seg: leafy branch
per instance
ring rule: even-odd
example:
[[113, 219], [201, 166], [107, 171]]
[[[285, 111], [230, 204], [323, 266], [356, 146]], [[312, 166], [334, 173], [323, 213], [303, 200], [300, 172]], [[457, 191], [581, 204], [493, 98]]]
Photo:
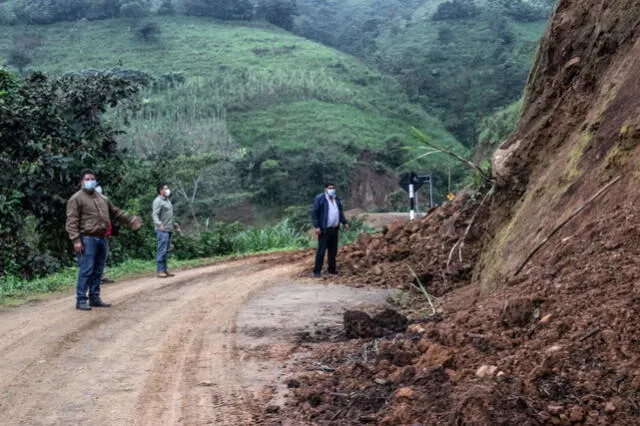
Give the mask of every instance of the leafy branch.
[[491, 175], [480, 167], [456, 153], [448, 149], [443, 148], [432, 142], [430, 138], [427, 134], [416, 128], [412, 127], [411, 129], [413, 136], [417, 138], [420, 142], [433, 149], [419, 157], [420, 158], [436, 153], [443, 153], [449, 155], [476, 172], [487, 182], [492, 181]]

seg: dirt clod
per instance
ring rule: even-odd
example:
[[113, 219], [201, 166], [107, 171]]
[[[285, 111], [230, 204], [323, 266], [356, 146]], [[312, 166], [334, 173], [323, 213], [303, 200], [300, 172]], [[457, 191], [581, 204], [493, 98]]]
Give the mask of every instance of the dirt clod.
[[377, 325], [369, 315], [361, 311], [346, 311], [343, 317], [344, 331], [347, 338], [360, 338], [379, 337], [383, 335], [383, 329]]

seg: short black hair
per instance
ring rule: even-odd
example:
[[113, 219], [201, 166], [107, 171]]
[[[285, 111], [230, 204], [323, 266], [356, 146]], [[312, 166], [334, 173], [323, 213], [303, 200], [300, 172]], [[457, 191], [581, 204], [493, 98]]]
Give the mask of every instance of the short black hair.
[[165, 182], [161, 182], [159, 183], [158, 184], [157, 189], [157, 193], [161, 193], [159, 192], [165, 187], [163, 186], [167, 186], [169, 185]]
[[91, 174], [95, 176], [97, 179], [97, 176], [95, 172], [93, 170], [89, 169], [83, 169], [81, 172], [80, 176], [80, 180], [84, 180], [84, 179], [87, 174]]
[[335, 184], [333, 183], [326, 183], [325, 185], [325, 189], [329, 187], [330, 186], [334, 186], [335, 188]]

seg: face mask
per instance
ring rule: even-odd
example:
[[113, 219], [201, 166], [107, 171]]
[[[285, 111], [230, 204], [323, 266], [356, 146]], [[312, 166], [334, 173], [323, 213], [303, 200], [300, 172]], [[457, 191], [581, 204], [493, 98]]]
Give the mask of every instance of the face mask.
[[171, 190], [169, 189], [165, 190], [164, 193], [165, 197], [169, 197], [171, 194]]
[[98, 185], [98, 186], [95, 187], [96, 192], [100, 193], [98, 194], [103, 194], [103, 191], [102, 187]]
[[89, 190], [91, 191], [95, 189], [97, 185], [97, 183], [95, 180], [92, 180], [88, 181], [84, 181], [83, 184], [84, 189]]
[[327, 193], [329, 197], [335, 197], [336, 193], [336, 190], [334, 189], [331, 189], [327, 190]]

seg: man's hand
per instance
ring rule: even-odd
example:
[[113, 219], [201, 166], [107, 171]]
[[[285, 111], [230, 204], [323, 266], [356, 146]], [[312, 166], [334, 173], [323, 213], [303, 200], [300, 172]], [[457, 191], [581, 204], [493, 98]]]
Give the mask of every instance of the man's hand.
[[315, 228], [314, 230], [314, 234], [316, 237], [320, 235], [321, 233], [321, 229], [319, 228]]
[[136, 231], [141, 228], [143, 224], [141, 218], [137, 216], [133, 216], [133, 217], [130, 224], [132, 230]]
[[74, 249], [74, 250], [77, 254], [81, 254], [83, 253], [83, 249], [82, 242], [80, 241], [73, 243]]
[[182, 234], [182, 230], [180, 226], [178, 224], [174, 224], [174, 227], [177, 232], [181, 234]]
[[350, 229], [350, 225], [347, 223], [343, 225], [344, 229], [348, 231]]

